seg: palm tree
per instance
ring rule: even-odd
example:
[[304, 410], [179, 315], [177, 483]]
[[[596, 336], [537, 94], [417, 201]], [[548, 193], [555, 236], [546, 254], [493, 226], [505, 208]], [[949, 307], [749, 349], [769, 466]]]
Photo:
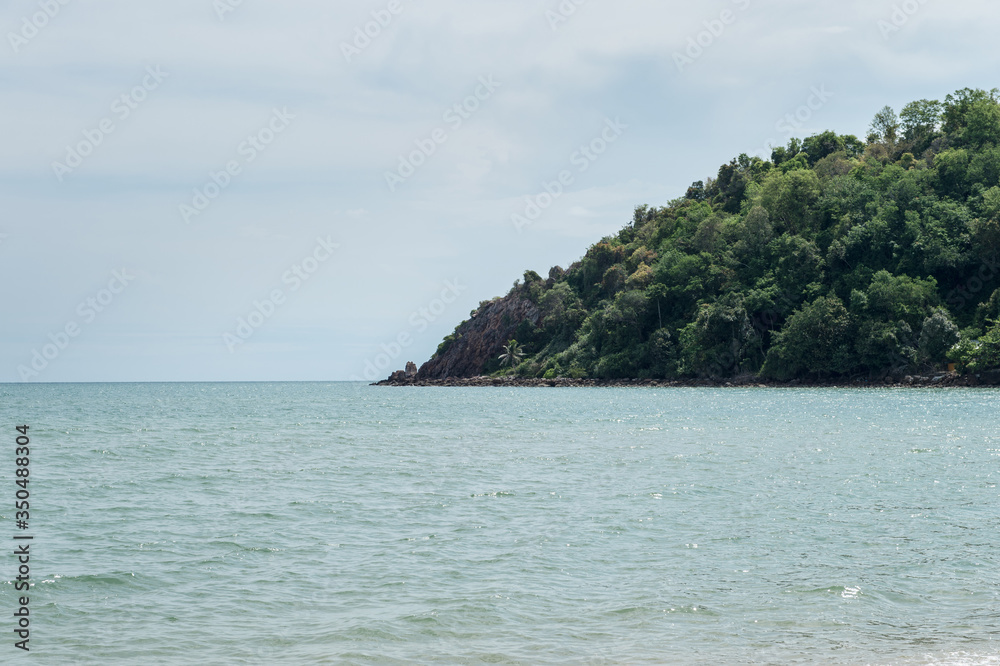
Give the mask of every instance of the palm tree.
[[507, 345], [503, 346], [504, 353], [497, 357], [502, 361], [501, 365], [506, 365], [513, 369], [524, 358], [524, 354], [522, 348], [516, 340], [510, 339]]

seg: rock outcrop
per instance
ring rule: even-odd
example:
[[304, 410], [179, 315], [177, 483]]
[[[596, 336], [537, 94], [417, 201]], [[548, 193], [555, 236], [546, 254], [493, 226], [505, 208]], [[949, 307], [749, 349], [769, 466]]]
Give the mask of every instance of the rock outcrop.
[[868, 379], [808, 380], [795, 379], [787, 382], [761, 379], [753, 376], [747, 376], [725, 380], [696, 379], [678, 380], [634, 379], [596, 379], [496, 377], [481, 376], [471, 377], [447, 377], [432, 379], [406, 379], [400, 370], [388, 379], [378, 382], [376, 386], [475, 387], [539, 387], [587, 388], [600, 387], [726, 387], [741, 388], [792, 387], [801, 388], [824, 387], [863, 388], [944, 388], [957, 387], [1000, 386], [1000, 371], [992, 371], [978, 375], [960, 375], [954, 372], [923, 376], [907, 376], [903, 378]]
[[515, 292], [505, 297], [483, 304], [470, 319], [464, 322], [457, 328], [453, 339], [446, 343], [445, 348], [420, 367], [416, 380], [423, 381], [450, 378], [467, 378], [481, 375], [487, 363], [501, 354], [503, 346], [513, 337], [516, 330], [526, 320], [537, 324], [541, 314], [534, 304]]

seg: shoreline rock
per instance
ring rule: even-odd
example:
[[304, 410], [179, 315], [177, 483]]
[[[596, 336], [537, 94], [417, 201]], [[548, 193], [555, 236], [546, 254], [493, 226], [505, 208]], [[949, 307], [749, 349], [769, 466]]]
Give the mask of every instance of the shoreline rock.
[[561, 378], [552, 379], [509, 377], [449, 377], [438, 379], [419, 379], [415, 377], [406, 377], [404, 372], [396, 372], [388, 379], [370, 385], [375, 386], [400, 387], [494, 387], [507, 388], [522, 387], [543, 388], [648, 387], [656, 388], [677, 387], [747, 388], [808, 388], [819, 387], [842, 388], [906, 388], [993, 387], [1000, 386], [1000, 371], [992, 371], [974, 375], [960, 375], [955, 372], [940, 372], [929, 375], [908, 375], [902, 378], [872, 379], [808, 380], [800, 379], [783, 382], [758, 378], [753, 376], [715, 380], [709, 379], [669, 380], [645, 379], [614, 379], [610, 380]]

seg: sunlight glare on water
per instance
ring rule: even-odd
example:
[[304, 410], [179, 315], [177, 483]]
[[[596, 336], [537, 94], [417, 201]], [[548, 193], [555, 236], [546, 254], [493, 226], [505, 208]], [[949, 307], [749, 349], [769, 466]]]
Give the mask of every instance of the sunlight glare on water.
[[[386, 389], [346, 383], [310, 384], [2, 385], [0, 403], [11, 443], [14, 423], [31, 425], [33, 550], [32, 660], [43, 664], [120, 663], [270, 663], [393, 664], [413, 663], [596, 664], [723, 663], [774, 664], [999, 664], [1000, 392], [985, 390], [699, 389]], [[12, 569], [8, 561], [0, 608], [13, 609]]]

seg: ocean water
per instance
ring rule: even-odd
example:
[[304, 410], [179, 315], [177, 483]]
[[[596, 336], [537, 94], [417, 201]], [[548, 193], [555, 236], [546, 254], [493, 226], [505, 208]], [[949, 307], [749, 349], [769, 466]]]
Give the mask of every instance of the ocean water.
[[27, 423], [31, 440], [31, 653], [14, 649], [14, 547], [0, 561], [0, 664], [1000, 664], [1000, 392], [992, 390], [702, 389], [390, 389], [347, 383], [268, 384], [0, 385], [0, 511], [6, 543], [14, 545], [14, 426]]

